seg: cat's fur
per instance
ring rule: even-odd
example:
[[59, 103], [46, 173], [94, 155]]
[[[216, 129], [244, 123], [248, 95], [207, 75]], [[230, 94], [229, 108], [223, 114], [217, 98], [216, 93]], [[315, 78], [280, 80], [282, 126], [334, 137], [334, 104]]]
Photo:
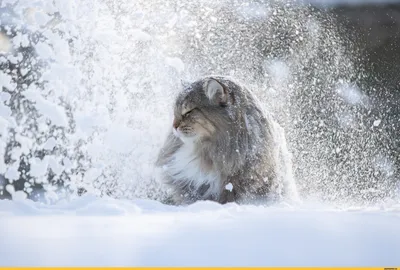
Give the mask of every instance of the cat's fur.
[[262, 110], [256, 99], [249, 90], [229, 78], [220, 76], [212, 76], [203, 78], [189, 85], [180, 93], [175, 102], [173, 126], [159, 154], [156, 165], [162, 168], [163, 181], [173, 189], [173, 204], [184, 204], [193, 202], [197, 200], [211, 200], [223, 203], [235, 201], [239, 202], [270, 197], [279, 198], [286, 195], [291, 196], [296, 192], [290, 175], [290, 159], [285, 151], [285, 139], [283, 129], [272, 119], [270, 115]]

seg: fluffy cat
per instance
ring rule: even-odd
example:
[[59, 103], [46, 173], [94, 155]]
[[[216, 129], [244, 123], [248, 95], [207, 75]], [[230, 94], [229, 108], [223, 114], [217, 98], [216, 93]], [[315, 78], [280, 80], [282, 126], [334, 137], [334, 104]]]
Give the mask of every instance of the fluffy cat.
[[297, 196], [294, 182], [291, 173], [291, 165], [289, 155], [286, 150], [286, 144], [283, 129], [274, 121], [270, 115], [262, 110], [256, 99], [248, 89], [228, 77], [218, 76], [213, 76], [200, 79], [186, 86], [176, 99], [174, 110], [174, 119], [172, 129], [159, 153], [156, 166], [161, 167], [163, 180], [173, 191], [172, 204], [186, 204], [201, 200], [212, 200], [220, 203], [253, 201], [260, 199], [292, 197]]

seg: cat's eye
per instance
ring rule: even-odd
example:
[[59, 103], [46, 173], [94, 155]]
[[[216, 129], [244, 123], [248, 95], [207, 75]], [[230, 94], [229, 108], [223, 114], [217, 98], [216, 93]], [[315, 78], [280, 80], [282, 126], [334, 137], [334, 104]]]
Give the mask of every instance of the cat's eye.
[[182, 115], [185, 117], [189, 116], [193, 111], [195, 109], [193, 109], [189, 111]]

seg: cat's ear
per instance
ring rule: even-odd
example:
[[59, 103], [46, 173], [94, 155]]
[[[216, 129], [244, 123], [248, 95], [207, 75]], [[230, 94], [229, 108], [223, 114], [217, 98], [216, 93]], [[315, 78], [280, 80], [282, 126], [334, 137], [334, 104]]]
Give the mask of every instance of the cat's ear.
[[188, 87], [192, 84], [190, 82], [183, 79], [180, 80], [182, 88], [185, 89], [190, 88]]
[[206, 95], [210, 100], [216, 104], [222, 105], [226, 105], [227, 103], [228, 98], [228, 94], [225, 89], [217, 80], [213, 79], [210, 79], [204, 83], [204, 90]]

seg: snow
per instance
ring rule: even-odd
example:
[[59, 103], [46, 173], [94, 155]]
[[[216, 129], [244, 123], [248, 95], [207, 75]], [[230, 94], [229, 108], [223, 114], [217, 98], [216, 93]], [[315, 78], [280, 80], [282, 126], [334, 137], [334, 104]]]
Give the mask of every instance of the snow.
[[268, 17], [270, 11], [266, 8], [265, 7], [264, 5], [256, 3], [245, 3], [244, 5], [240, 6], [241, 7], [237, 9], [238, 14], [242, 16], [247, 19], [251, 19], [255, 20], [262, 19]]
[[49, 163], [49, 157], [47, 156], [41, 160], [40, 158], [31, 158], [30, 161], [30, 165], [31, 165], [29, 174], [34, 177], [43, 177], [46, 175]]
[[51, 137], [44, 143], [43, 148], [43, 149], [48, 150], [53, 150], [56, 145], [57, 145], [57, 142], [55, 138], [53, 137]]
[[173, 67], [176, 71], [180, 73], [184, 71], [185, 67], [183, 61], [180, 59], [176, 57], [166, 57], [165, 59], [165, 63], [169, 66]]
[[143, 42], [150, 41], [152, 38], [153, 37], [144, 31], [140, 29], [134, 29], [132, 32], [132, 36], [134, 40], [141, 41]]
[[349, 84], [341, 84], [336, 90], [339, 96], [345, 100], [348, 103], [352, 105], [361, 104], [368, 105], [369, 101], [369, 99], [357, 86]]
[[53, 58], [54, 54], [54, 53], [51, 47], [46, 44], [42, 42], [36, 44], [35, 48], [39, 56], [43, 59], [49, 59]]
[[14, 86], [12, 82], [12, 78], [10, 76], [3, 73], [0, 73], [0, 87], [4, 87], [10, 90], [11, 90], [15, 87]]
[[380, 125], [381, 121], [382, 120], [378, 119], [373, 122], [373, 126], [377, 127], [378, 126]]
[[23, 35], [22, 33], [17, 33], [17, 35], [16, 36], [12, 38], [12, 42], [15, 47], [20, 47], [18, 46], [27, 47], [31, 44], [30, 43], [29, 39], [27, 35]]
[[11, 181], [19, 179], [20, 175], [18, 171], [18, 168], [14, 166], [9, 166], [5, 174], [5, 177]]
[[1, 103], [0, 104], [0, 116], [7, 117], [9, 117], [11, 114], [12, 113], [10, 108], [6, 106]]
[[38, 25], [42, 26], [47, 24], [51, 19], [52, 18], [45, 13], [40, 11], [35, 10], [34, 15], [35, 21]]
[[316, 5], [329, 5], [327, 6], [334, 5], [352, 5], [371, 4], [383, 4], [398, 3], [398, 0], [298, 0], [298, 2], [303, 3], [310, 3]]
[[[6, 136], [8, 126], [8, 122], [2, 118], [0, 118], [0, 136]], [[1, 103], [0, 105], [0, 110], [1, 108]], [[1, 111], [0, 114], [1, 116]]]
[[74, 20], [76, 15], [76, 3], [74, 2], [69, 2], [61, 0], [57, 0], [53, 2], [55, 3], [55, 5], [61, 12], [61, 16], [65, 18], [70, 20]]
[[9, 52], [11, 48], [11, 45], [9, 40], [4, 34], [0, 33], [0, 53]]
[[228, 183], [225, 187], [225, 189], [230, 191], [231, 193], [233, 189], [233, 187], [232, 183]]
[[36, 103], [37, 109], [45, 118], [50, 120], [53, 124], [60, 126], [64, 126], [64, 127], [68, 125], [68, 120], [65, 113], [63, 112], [64, 108], [49, 101], [40, 95], [38, 95], [39, 90], [38, 90], [33, 87], [32, 88], [34, 89], [30, 89], [26, 91], [25, 91], [24, 95], [28, 98], [29, 98]]
[[400, 236], [399, 230], [400, 220], [400, 205], [385, 208], [368, 208], [338, 209], [316, 204], [297, 206], [280, 205], [258, 206], [229, 204], [225, 205], [209, 202], [199, 202], [186, 207], [167, 206], [155, 201], [147, 200], [117, 200], [106, 198], [101, 199], [90, 196], [85, 196], [78, 199], [53, 205], [47, 205], [26, 200], [10, 201], [0, 201], [0, 227], [2, 242], [0, 249], [0, 257], [3, 265], [14, 266], [177, 266], [370, 266], [395, 265], [399, 264]]
[[[70, 178], [69, 187], [86, 187], [91, 194], [106, 193], [108, 186], [115, 186], [122, 198], [143, 198], [162, 189], [154, 179], [153, 164], [166, 130], [170, 128], [171, 106], [181, 78], [193, 78], [210, 71], [237, 74], [255, 85], [263, 85], [263, 81], [253, 81], [252, 67], [259, 64], [271, 78], [270, 87], [261, 88], [259, 94], [275, 89], [275, 96], [266, 95], [262, 100], [275, 105], [274, 112], [294, 96], [286, 97], [287, 89], [302, 85], [315, 86], [315, 82], [293, 80], [299, 69], [285, 59], [260, 59], [248, 39], [261, 40], [259, 32], [230, 37], [229, 33], [242, 29], [243, 24], [216, 12], [224, 3], [210, 0], [183, 4], [178, 13], [174, 7], [179, 7], [184, 1], [163, 4], [144, 1], [121, 1], [121, 9], [110, 9], [101, 1], [37, 1], [23, 0], [16, 4], [17, 13], [33, 5], [27, 27], [32, 31], [50, 22], [53, 17], [45, 14], [59, 13], [62, 19], [41, 30], [43, 40], [34, 45], [40, 59], [48, 65], [39, 79], [46, 84], [41, 89], [31, 86], [22, 92], [41, 116], [37, 119], [39, 141], [24, 131], [30, 124], [18, 125], [10, 108], [11, 94], [0, 92], [0, 156], [4, 158], [9, 127], [16, 130], [15, 141], [21, 145], [10, 152], [12, 159], [17, 160], [40, 147], [48, 152], [44, 158], [29, 157], [31, 183], [24, 183], [24, 191], [32, 190], [32, 183], [47, 183], [49, 170], [59, 177], [65, 171]], [[46, 200], [64, 200], [52, 205], [26, 200], [26, 194], [16, 186], [20, 176], [19, 162], [7, 164], [0, 158], [0, 181], [5, 182], [4, 176], [14, 185], [5, 185], [4, 189], [11, 194], [13, 201], [0, 201], [0, 260], [2, 265], [17, 266], [249, 266], [366, 266], [398, 265], [400, 250], [400, 204], [352, 208], [348, 206], [336, 207], [312, 202], [299, 205], [284, 204], [264, 206], [200, 202], [184, 207], [167, 206], [153, 200], [136, 199], [128, 200], [85, 196], [68, 201], [55, 187], [46, 187]], [[278, 27], [302, 29], [304, 20], [295, 13], [283, 13], [279, 5], [267, 9], [250, 2], [233, 10], [243, 19], [257, 22], [268, 18], [272, 21], [281, 13], [287, 16]], [[351, 106], [368, 105], [369, 98], [358, 88], [344, 80], [335, 93]], [[11, 52], [14, 47], [31, 45], [28, 36], [20, 33], [11, 39], [0, 33], [0, 52]], [[375, 166], [389, 176], [394, 174], [395, 166], [391, 158], [384, 153], [377, 156]], [[14, 92], [20, 91], [9, 74], [0, 71], [0, 86]], [[356, 124], [353, 116], [346, 111], [338, 111], [339, 123], [349, 127]], [[316, 168], [306, 167], [312, 183], [314, 174], [321, 178], [326, 160], [321, 160]], [[74, 126], [76, 130], [62, 135], [50, 131], [53, 126], [67, 128]], [[309, 24], [311, 35], [316, 35], [324, 29], [312, 19]], [[315, 49], [306, 54], [301, 49], [297, 57], [306, 63], [313, 57]], [[79, 150], [86, 155], [83, 161], [63, 153]], [[7, 60], [16, 65], [22, 58], [22, 53], [7, 55]], [[68, 103], [73, 111], [73, 120], [68, 116], [62, 102]], [[339, 66], [332, 66], [330, 73], [347, 73]], [[296, 31], [300, 41], [315, 41]], [[16, 0], [3, 0], [0, 5], [15, 4]], [[27, 65], [21, 69], [23, 75], [30, 70]], [[373, 126], [382, 126], [381, 120], [376, 120]], [[328, 68], [317, 61], [320, 70]], [[334, 190], [336, 181], [325, 181], [332, 184]], [[75, 148], [81, 140], [82, 149]], [[220, 40], [214, 42], [214, 32]], [[295, 136], [288, 139], [295, 141], [300, 138]], [[231, 191], [231, 183], [224, 188]], [[333, 45], [326, 50], [337, 50]], [[365, 156], [370, 153], [356, 153]]]
[[15, 191], [15, 190], [14, 186], [10, 185], [6, 185], [6, 189], [11, 195], [13, 200], [17, 201], [24, 200], [27, 198], [27, 194], [25, 192], [21, 191]]

